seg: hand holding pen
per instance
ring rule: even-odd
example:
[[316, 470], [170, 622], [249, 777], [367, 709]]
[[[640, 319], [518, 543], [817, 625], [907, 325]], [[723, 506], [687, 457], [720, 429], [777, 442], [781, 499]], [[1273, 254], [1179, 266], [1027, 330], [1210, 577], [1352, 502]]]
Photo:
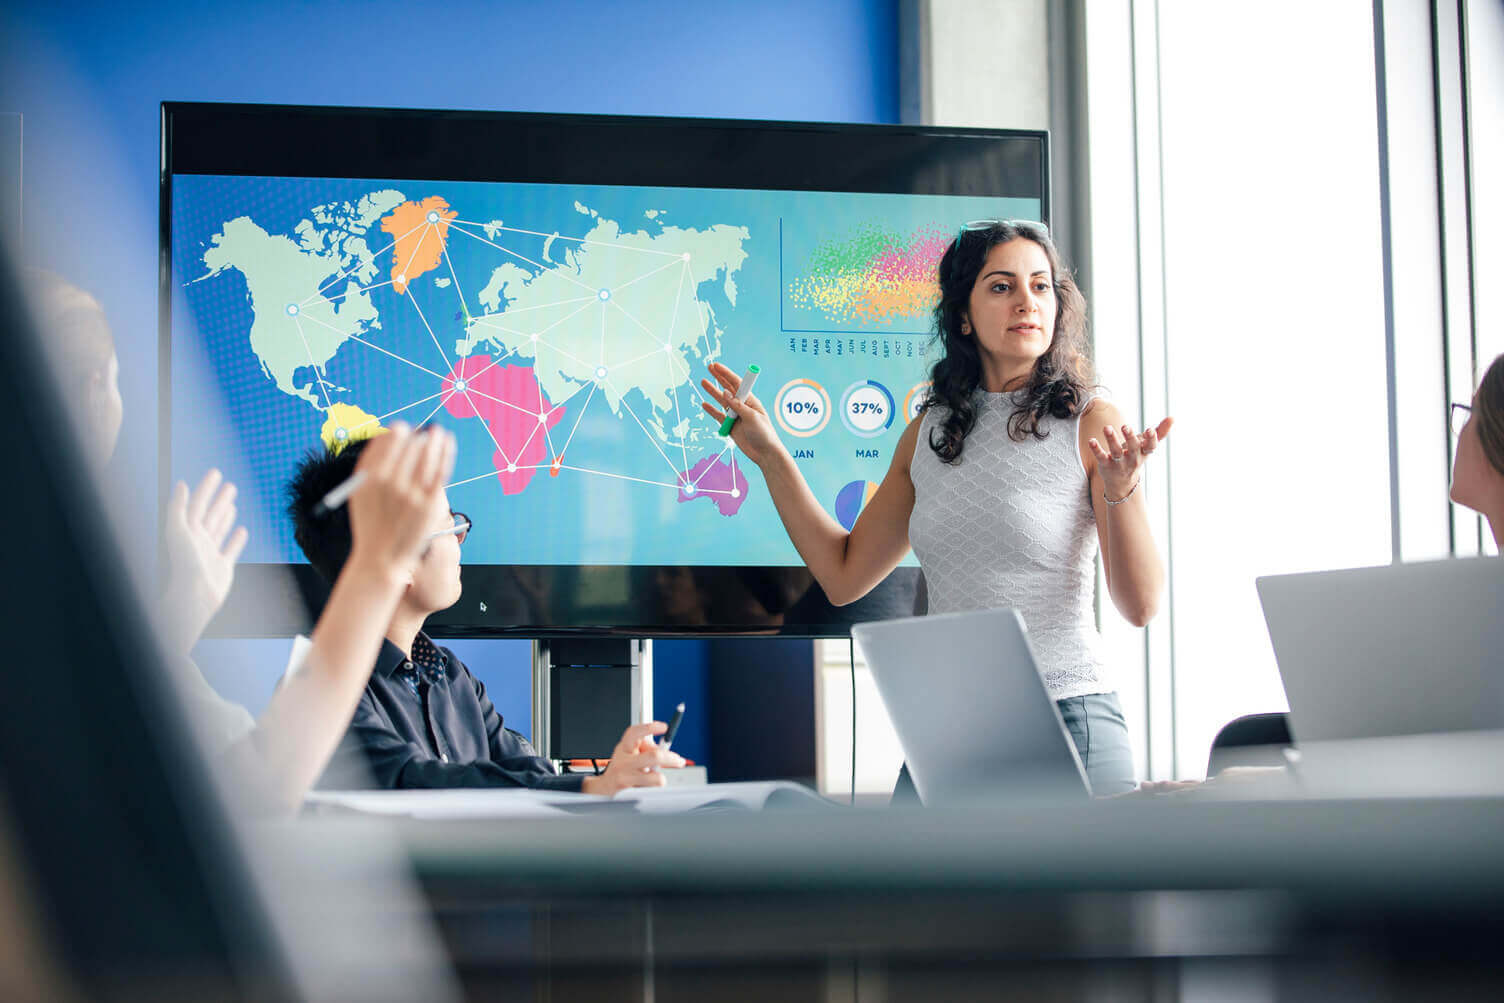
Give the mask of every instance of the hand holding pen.
[[353, 475], [328, 494], [320, 504], [324, 517], [348, 502], [352, 540], [351, 559], [369, 560], [386, 571], [407, 574], [426, 541], [455, 459], [455, 439], [445, 429], [432, 427], [416, 432], [400, 421], [365, 445]]
[[666, 733], [669, 727], [661, 720], [629, 726], [614, 750], [605, 771], [598, 776], [586, 776], [581, 783], [583, 793], [612, 796], [622, 790], [633, 787], [663, 787], [666, 782], [661, 770], [679, 768], [685, 766], [685, 759], [654, 741], [653, 736]]
[[[782, 446], [767, 412], [757, 397], [750, 394], [738, 401], [737, 395], [745, 380], [721, 363], [710, 363], [709, 370], [717, 382], [701, 379], [702, 389], [706, 396], [720, 404], [721, 410], [706, 402], [702, 403], [702, 409], [719, 424], [724, 424], [728, 417], [736, 418], [730, 430], [730, 438], [748, 459], [759, 466]], [[749, 378], [755, 374], [749, 369]]]

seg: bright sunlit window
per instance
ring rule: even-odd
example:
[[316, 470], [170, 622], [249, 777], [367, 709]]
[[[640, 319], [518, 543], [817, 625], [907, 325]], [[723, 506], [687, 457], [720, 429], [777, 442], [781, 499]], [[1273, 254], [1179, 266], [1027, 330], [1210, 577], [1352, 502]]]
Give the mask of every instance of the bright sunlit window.
[[1387, 411], [1374, 58], [1369, 5], [1310, 4], [1289, 1], [1255, 7], [1184, 2], [1160, 4], [1168, 388], [1177, 427], [1171, 472], [1176, 772], [1199, 776], [1216, 730], [1237, 715], [1286, 707], [1253, 582], [1260, 575], [1387, 563], [1391, 556]]

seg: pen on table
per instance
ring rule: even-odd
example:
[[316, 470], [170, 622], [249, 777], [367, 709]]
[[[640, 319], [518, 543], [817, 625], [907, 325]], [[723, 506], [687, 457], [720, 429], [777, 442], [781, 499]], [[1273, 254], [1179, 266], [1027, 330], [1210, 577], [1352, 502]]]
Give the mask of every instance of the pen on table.
[[[753, 385], [760, 371], [760, 367], [753, 363], [748, 368], [739, 385], [734, 397], [737, 402], [744, 402], [750, 394]], [[728, 411], [719, 427], [719, 435], [724, 436], [729, 435], [737, 419], [735, 413]]]
[[661, 750], [668, 751], [671, 746], [684, 715], [685, 706], [682, 702], [677, 705], [675, 712], [667, 726], [661, 746]]
[[335, 510], [345, 503], [352, 494], [365, 482], [365, 471], [357, 471], [325, 495], [314, 507], [313, 512], [314, 516], [322, 516]]

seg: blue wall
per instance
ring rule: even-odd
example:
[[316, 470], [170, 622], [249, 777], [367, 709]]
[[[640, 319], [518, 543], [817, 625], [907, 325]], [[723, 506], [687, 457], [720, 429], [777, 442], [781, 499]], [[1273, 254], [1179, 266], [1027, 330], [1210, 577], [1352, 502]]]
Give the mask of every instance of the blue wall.
[[[158, 103], [164, 99], [877, 122], [898, 121], [897, 0], [777, 0], [715, 4], [677, 0], [515, 2], [459, 0], [436, 7], [389, 2], [296, 3], [283, 1], [238, 5], [10, 4], [0, 14], [0, 111], [21, 111], [25, 128], [24, 256], [91, 289], [103, 303], [116, 333], [127, 418], [115, 462], [138, 531], [151, 533], [156, 492]], [[199, 652], [211, 679], [259, 708], [287, 648], [279, 642], [216, 642]], [[524, 645], [469, 642], [463, 655], [485, 680], [511, 723], [526, 725], [528, 672]], [[670, 708], [682, 691], [704, 686], [705, 645], [663, 641], [655, 647], [658, 700]], [[706, 747], [687, 717], [681, 750], [703, 759]]]

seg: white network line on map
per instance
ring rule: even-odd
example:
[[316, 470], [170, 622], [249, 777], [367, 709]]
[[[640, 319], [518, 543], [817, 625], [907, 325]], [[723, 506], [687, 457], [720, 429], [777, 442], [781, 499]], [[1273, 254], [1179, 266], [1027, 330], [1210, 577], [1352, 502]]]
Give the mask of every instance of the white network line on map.
[[458, 224], [489, 230], [503, 231], [555, 239], [584, 245], [604, 247], [620, 251], [630, 251], [663, 256], [669, 256], [682, 259], [683, 252], [669, 252], [648, 248], [642, 248], [601, 241], [595, 241], [584, 238], [570, 237], [557, 233], [550, 233], [506, 226], [495, 223], [485, 223], [476, 221], [455, 219], [451, 221], [451, 225]]

